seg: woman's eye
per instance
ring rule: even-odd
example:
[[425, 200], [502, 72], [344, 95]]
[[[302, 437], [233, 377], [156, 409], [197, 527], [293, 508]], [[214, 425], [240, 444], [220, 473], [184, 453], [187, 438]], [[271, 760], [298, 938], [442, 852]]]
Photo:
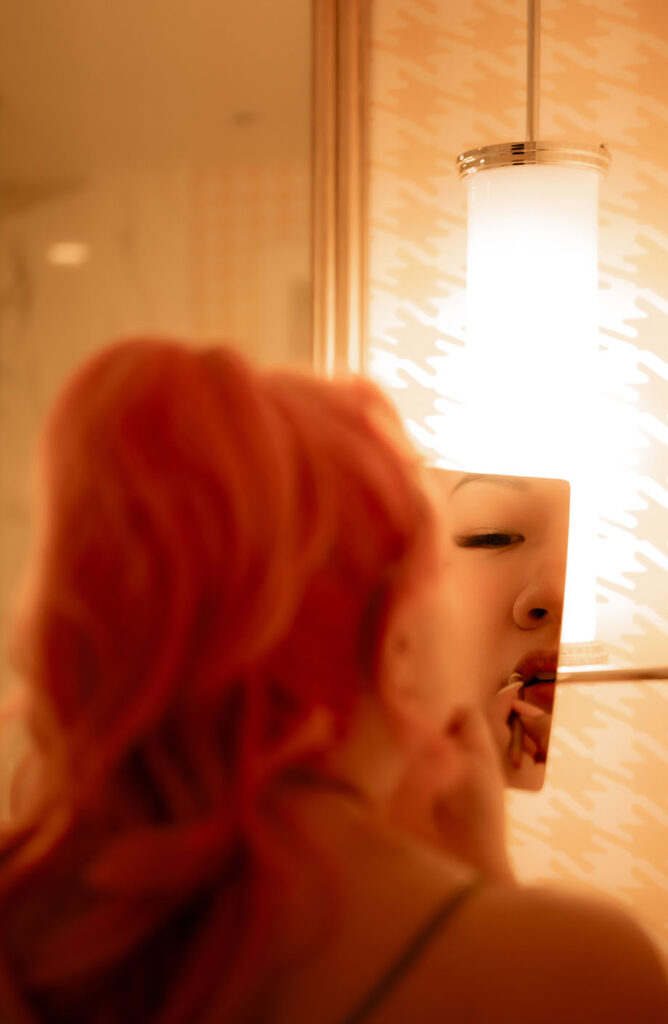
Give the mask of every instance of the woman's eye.
[[454, 540], [456, 546], [463, 548], [502, 548], [511, 546], [524, 541], [524, 536], [518, 533], [507, 531], [477, 531], [467, 534], [455, 535]]

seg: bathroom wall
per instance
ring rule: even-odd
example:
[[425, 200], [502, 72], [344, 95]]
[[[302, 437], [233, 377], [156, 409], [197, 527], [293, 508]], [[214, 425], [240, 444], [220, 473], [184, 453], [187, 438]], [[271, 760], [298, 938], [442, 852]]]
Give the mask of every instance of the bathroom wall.
[[[668, 16], [662, 0], [543, 0], [542, 11], [541, 137], [609, 144], [613, 165], [600, 190], [600, 265], [599, 396], [592, 399], [592, 428], [597, 437], [598, 457], [593, 467], [599, 498], [599, 537], [597, 549], [597, 638], [607, 645], [611, 662], [619, 665], [668, 664], [668, 234]], [[416, 439], [446, 465], [456, 465], [461, 456], [461, 357], [465, 342], [465, 193], [454, 172], [457, 153], [476, 146], [524, 138], [527, 4], [522, 0], [375, 0], [373, 7], [371, 86], [370, 283], [368, 370], [392, 395]], [[665, 831], [668, 820], [668, 684], [618, 685], [560, 688], [546, 787], [541, 793], [509, 795], [512, 852], [521, 877], [611, 892], [634, 909], [668, 948], [668, 878], [665, 859]]]

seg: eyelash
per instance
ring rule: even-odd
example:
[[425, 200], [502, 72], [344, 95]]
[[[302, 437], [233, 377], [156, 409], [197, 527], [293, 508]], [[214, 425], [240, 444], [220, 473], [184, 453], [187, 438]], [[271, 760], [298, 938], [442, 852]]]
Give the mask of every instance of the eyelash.
[[524, 541], [524, 536], [520, 534], [509, 531], [497, 531], [491, 530], [455, 536], [454, 539], [456, 546], [463, 548], [494, 549], [505, 548]]

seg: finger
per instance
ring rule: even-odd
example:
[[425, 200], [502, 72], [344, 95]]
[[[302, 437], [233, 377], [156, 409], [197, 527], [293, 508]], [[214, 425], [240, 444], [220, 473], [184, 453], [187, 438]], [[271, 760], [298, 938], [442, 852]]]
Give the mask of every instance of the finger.
[[491, 698], [488, 707], [489, 717], [491, 721], [500, 721], [505, 722], [512, 711], [514, 702], [521, 699], [523, 695], [521, 683], [515, 682], [508, 684], [500, 690]]
[[530, 719], [535, 719], [545, 717], [545, 712], [539, 708], [523, 700], [513, 700], [512, 702], [511, 709], [523, 718]]
[[546, 753], [551, 730], [551, 715], [543, 714], [540, 718], [526, 719], [522, 719], [523, 728], [526, 733], [533, 741], [539, 750]]
[[501, 697], [509, 693], [518, 693], [523, 686], [523, 683], [521, 679], [515, 679], [513, 675], [507, 684], [496, 692], [496, 697]]

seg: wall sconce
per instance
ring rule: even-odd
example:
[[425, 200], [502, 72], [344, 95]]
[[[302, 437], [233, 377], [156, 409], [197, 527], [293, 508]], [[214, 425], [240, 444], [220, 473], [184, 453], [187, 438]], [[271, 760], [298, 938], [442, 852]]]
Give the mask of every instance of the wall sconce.
[[596, 386], [598, 254], [598, 185], [611, 160], [606, 146], [540, 141], [538, 134], [540, 0], [528, 0], [527, 121], [525, 141], [486, 146], [461, 153], [457, 159], [458, 174], [466, 182], [468, 203], [466, 364], [464, 389], [467, 469], [520, 475], [565, 477], [571, 484], [571, 524], [561, 660], [575, 665], [605, 661], [604, 646], [595, 642], [595, 608], [597, 512], [591, 471], [596, 459]]

